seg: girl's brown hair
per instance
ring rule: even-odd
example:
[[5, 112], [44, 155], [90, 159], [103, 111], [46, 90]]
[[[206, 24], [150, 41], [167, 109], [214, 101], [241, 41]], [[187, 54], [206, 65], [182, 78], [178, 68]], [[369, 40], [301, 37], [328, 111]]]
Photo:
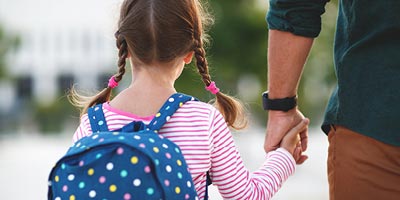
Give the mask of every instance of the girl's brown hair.
[[[115, 81], [119, 82], [125, 73], [126, 60], [129, 54], [134, 65], [139, 64], [166, 63], [170, 62], [179, 57], [193, 51], [197, 62], [196, 63], [198, 71], [206, 87], [209, 86], [211, 82], [206, 55], [204, 48], [205, 32], [205, 28], [212, 21], [209, 15], [205, 12], [199, 0], [125, 0], [122, 4], [118, 25], [118, 29], [115, 35], [116, 39], [116, 45], [119, 51], [118, 72], [114, 75]], [[247, 124], [244, 108], [240, 102], [233, 98], [221, 92], [217, 92], [214, 104], [221, 112], [229, 126], [238, 129], [244, 128]], [[71, 102], [78, 107], [82, 108], [81, 114], [86, 113], [88, 108], [94, 105], [105, 102], [110, 100], [111, 92], [112, 88], [108, 87], [93, 97], [86, 97], [78, 94], [73, 88], [70, 97]]]

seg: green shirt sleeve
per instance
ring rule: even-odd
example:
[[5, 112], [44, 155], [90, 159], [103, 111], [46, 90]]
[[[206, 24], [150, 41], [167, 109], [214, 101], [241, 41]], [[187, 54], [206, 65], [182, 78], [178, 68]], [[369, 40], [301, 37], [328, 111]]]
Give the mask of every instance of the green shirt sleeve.
[[321, 16], [325, 11], [325, 5], [330, 0], [270, 0], [270, 5], [268, 13], [266, 19], [270, 30], [271, 29], [285, 31], [290, 32], [296, 35], [313, 38], [318, 36], [320, 32], [321, 28]]

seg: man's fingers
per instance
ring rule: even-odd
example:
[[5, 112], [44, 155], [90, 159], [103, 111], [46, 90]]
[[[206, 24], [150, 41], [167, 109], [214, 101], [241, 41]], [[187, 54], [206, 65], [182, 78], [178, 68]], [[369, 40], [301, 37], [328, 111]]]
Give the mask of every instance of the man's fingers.
[[295, 135], [300, 133], [306, 131], [309, 123], [309, 119], [306, 118], [304, 119], [298, 124], [288, 132], [288, 135]]
[[301, 155], [300, 160], [299, 158], [296, 162], [296, 164], [300, 165], [304, 163], [308, 158], [308, 156], [306, 155]]
[[301, 142], [302, 150], [305, 151], [307, 150], [308, 142], [308, 126], [304, 131], [300, 132], [300, 138]]

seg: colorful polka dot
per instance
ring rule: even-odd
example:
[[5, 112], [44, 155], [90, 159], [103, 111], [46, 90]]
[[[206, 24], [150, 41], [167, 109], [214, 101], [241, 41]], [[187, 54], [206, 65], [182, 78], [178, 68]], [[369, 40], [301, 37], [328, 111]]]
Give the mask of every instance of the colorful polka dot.
[[180, 152], [179, 148], [175, 147], [175, 151], [176, 153], [180, 153]]
[[104, 141], [104, 138], [100, 138], [99, 141], [100, 143]]
[[168, 149], [168, 145], [166, 144], [162, 144], [162, 147], [166, 149]]
[[90, 168], [87, 173], [88, 173], [89, 176], [92, 176], [94, 173], [94, 169], [92, 168]]
[[120, 155], [122, 155], [124, 151], [125, 150], [121, 147], [120, 146], [117, 150], [117, 154]]
[[68, 186], [66, 185], [65, 184], [62, 188], [63, 192], [69, 191], [68, 190]]
[[73, 174], [69, 174], [71, 175], [68, 175], [67, 179], [70, 181], [73, 181], [75, 177]]
[[138, 157], [134, 156], [132, 157], [131, 158], [131, 163], [133, 164], [137, 164], [139, 160]]
[[106, 169], [110, 171], [110, 169], [111, 171], [114, 167], [113, 163], [109, 162], [108, 164], [107, 162]]
[[189, 199], [190, 198], [189, 194], [186, 194], [185, 197], [185, 199]]
[[75, 200], [75, 198], [76, 200], [75, 195], [70, 195], [69, 200]]
[[128, 174], [129, 173], [125, 170], [123, 170], [120, 172], [120, 176], [123, 178], [125, 178]]
[[164, 109], [167, 110], [171, 109], [170, 108], [170, 106], [168, 106]]
[[117, 186], [113, 184], [114, 185], [110, 185], [109, 190], [111, 192], [115, 192], [117, 190]]
[[171, 117], [169, 116], [167, 116], [166, 119], [167, 123], [169, 121]]
[[136, 179], [133, 181], [133, 185], [137, 187], [141, 185], [141, 180], [140, 179]]
[[192, 184], [191, 183], [190, 181], [187, 181], [187, 187], [189, 187], [190, 188]]
[[149, 138], [149, 142], [154, 143], [156, 141], [152, 138]]
[[61, 200], [61, 198], [59, 197], [57, 197], [53, 200]]
[[148, 188], [146, 192], [147, 192], [148, 195], [153, 195], [154, 193], [154, 189], [152, 188]]
[[144, 169], [144, 170], [146, 173], [150, 173], [151, 172], [151, 168], [148, 166], [147, 165]]
[[168, 101], [170, 102], [174, 102], [175, 99], [171, 97], [171, 99], [170, 97]]
[[100, 178], [99, 176], [99, 183], [103, 184], [104, 183], [106, 182], [106, 177], [105, 176], [101, 176]]
[[181, 179], [183, 178], [183, 176], [181, 172], [178, 172], [177, 175], [178, 178]]
[[138, 145], [140, 146], [138, 147], [145, 148], [146, 146], [146, 145], [142, 143]]
[[104, 121], [100, 120], [98, 123], [99, 127], [100, 126], [104, 124]]
[[154, 162], [157, 167], [160, 163], [161, 162], [157, 159], [155, 159]]
[[63, 169], [63, 171], [66, 167], [66, 166], [63, 162], [61, 165], [61, 169]]
[[169, 153], [167, 153], [165, 154], [166, 158], [171, 159], [171, 154]]
[[158, 113], [154, 116], [159, 117], [161, 116], [161, 113]]
[[55, 182], [59, 182], [59, 176], [55, 176], [55, 180], [54, 178]]
[[169, 165], [168, 164], [165, 168], [165, 169], [167, 172], [171, 172], [172, 171], [172, 167]]
[[127, 194], [124, 194], [124, 200], [130, 200], [131, 199], [131, 195], [129, 193], [125, 193]]
[[153, 151], [156, 153], [159, 153], [159, 148], [157, 147], [153, 147]]
[[103, 154], [99, 153], [97, 154], [96, 155], [96, 159], [98, 159], [102, 157], [102, 155]]
[[79, 166], [82, 167], [84, 165], [84, 161], [82, 160], [79, 162]]
[[125, 137], [123, 136], [119, 136], [118, 139], [121, 140], [125, 140]]
[[140, 140], [141, 138], [141, 137], [137, 135], [136, 134], [133, 138], [137, 140]]
[[92, 136], [92, 139], [96, 139], [100, 136], [96, 134], [97, 135]]
[[182, 161], [178, 159], [177, 161], [176, 161], [178, 166], [182, 166]]
[[175, 190], [176, 194], [180, 194], [181, 190], [179, 187], [176, 187]]
[[82, 189], [85, 187], [85, 181], [84, 183], [83, 181], [79, 183], [78, 186], [81, 190]]
[[96, 191], [95, 190], [91, 190], [89, 193], [89, 197], [93, 198], [96, 197]]
[[170, 181], [166, 179], [167, 180], [164, 180], [165, 187], [166, 185], [168, 187], [170, 185]]

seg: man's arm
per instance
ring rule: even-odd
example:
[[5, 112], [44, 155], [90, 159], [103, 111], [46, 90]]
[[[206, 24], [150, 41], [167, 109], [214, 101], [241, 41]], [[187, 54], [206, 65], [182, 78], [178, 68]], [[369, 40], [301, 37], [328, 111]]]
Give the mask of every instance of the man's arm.
[[[269, 33], [268, 56], [268, 83], [269, 99], [276, 99], [290, 97], [297, 95], [297, 90], [302, 71], [313, 42], [313, 38], [304, 37], [295, 35], [289, 32], [274, 30], [270, 30]], [[270, 110], [268, 115], [267, 132], [264, 147], [267, 152], [278, 148], [282, 139], [287, 132], [304, 118], [304, 117], [297, 107], [286, 112], [282, 111], [274, 111]], [[308, 137], [307, 131], [301, 132], [301, 140], [302, 150], [305, 151], [307, 147]], [[297, 161], [299, 164], [305, 161], [308, 157], [304, 156]]]

